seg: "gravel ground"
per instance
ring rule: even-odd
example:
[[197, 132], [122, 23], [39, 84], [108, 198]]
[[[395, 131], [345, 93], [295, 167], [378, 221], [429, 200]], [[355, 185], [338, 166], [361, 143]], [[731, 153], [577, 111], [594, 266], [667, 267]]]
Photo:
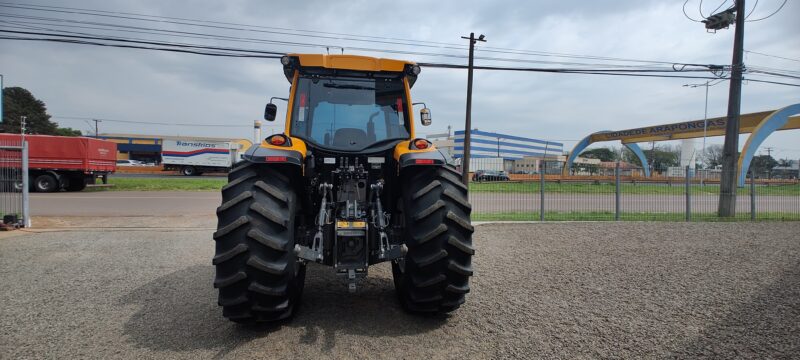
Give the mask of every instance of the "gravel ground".
[[[640, 357], [791, 358], [800, 356], [800, 223], [548, 223], [479, 225], [474, 240], [478, 251], [473, 261], [476, 272], [466, 304], [450, 316], [430, 318], [407, 315], [400, 310], [394, 294], [389, 265], [376, 265], [356, 294], [349, 294], [328, 268], [313, 266], [309, 271], [301, 312], [292, 322], [255, 328], [241, 327], [222, 319], [212, 284], [212, 245], [210, 228], [190, 229], [74, 229], [0, 238], [0, 319], [0, 357], [5, 358], [303, 358], [557, 358]], [[190, 226], [176, 219], [175, 226]]]

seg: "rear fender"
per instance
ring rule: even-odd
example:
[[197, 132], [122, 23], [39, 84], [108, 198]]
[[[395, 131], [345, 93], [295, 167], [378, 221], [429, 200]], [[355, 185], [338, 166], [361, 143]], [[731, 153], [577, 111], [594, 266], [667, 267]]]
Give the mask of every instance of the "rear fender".
[[395, 146], [394, 157], [401, 169], [410, 166], [443, 166], [447, 164], [446, 157], [433, 145], [423, 150], [409, 148], [410, 141], [402, 141]]
[[301, 139], [290, 137], [290, 142], [285, 146], [278, 146], [272, 145], [264, 141], [260, 144], [256, 146], [251, 146], [242, 156], [245, 161], [256, 163], [266, 163], [289, 164], [300, 166], [303, 165], [307, 149], [305, 144]]

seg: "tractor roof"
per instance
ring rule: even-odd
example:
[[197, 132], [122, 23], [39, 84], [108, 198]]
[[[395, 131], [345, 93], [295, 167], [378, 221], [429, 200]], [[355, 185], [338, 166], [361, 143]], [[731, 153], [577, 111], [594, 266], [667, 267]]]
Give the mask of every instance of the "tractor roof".
[[292, 81], [293, 71], [285, 71], [292, 67], [296, 67], [298, 61], [301, 68], [319, 68], [370, 72], [403, 72], [407, 70], [407, 66], [412, 66], [417, 64], [411, 61], [379, 58], [355, 55], [335, 55], [313, 54], [287, 54], [288, 57], [298, 59], [289, 64], [285, 64], [284, 67], [287, 80]]

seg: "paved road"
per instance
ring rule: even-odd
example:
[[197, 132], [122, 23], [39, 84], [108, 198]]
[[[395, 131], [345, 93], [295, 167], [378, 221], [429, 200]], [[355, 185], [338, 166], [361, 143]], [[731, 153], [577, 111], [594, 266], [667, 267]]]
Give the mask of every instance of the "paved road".
[[30, 201], [32, 216], [163, 216], [186, 215], [205, 215], [214, 214], [221, 201], [220, 194], [216, 192], [151, 191], [98, 191], [100, 192], [56, 193], [32, 193]]
[[450, 316], [429, 318], [404, 314], [396, 300], [389, 267], [385, 264], [374, 266], [356, 294], [350, 294], [329, 268], [314, 266], [309, 270], [300, 312], [292, 322], [256, 328], [238, 326], [222, 319], [213, 283], [211, 229], [185, 229], [138, 231], [127, 229], [69, 230], [0, 238], [0, 352], [3, 358], [99, 358], [161, 359], [254, 358], [293, 359], [343, 358], [470, 359], [562, 358], [791, 358], [800, 353], [800, 245], [797, 238], [800, 223], [568, 223], [482, 225], [477, 227], [473, 265], [476, 271], [465, 305]]
[[[212, 215], [220, 202], [219, 192], [189, 192], [167, 191], [162, 192], [130, 191], [119, 192], [109, 191], [103, 192], [32, 194], [31, 199], [32, 216], [101, 216], [105, 215], [124, 216]], [[539, 211], [539, 194], [529, 194], [471, 193], [470, 198], [475, 212], [484, 213], [534, 211]], [[614, 195], [570, 194], [548, 194], [545, 201], [546, 211], [614, 211]], [[626, 195], [621, 197], [621, 211], [626, 212], [668, 212], [681, 213], [685, 211], [685, 195]], [[758, 198], [756, 203], [758, 212], [789, 212], [800, 213], [800, 196], [763, 196]], [[717, 196], [695, 196], [692, 201], [693, 212], [716, 212]], [[750, 205], [750, 198], [739, 196], [737, 200], [737, 208], [749, 213]]]
[[163, 174], [148, 174], [126, 173], [115, 173], [109, 176], [112, 178], [185, 178], [194, 178], [207, 179], [205, 178], [214, 179], [226, 179], [227, 175], [219, 173], [207, 174], [203, 174], [202, 176], [190, 177], [186, 177], [175, 172], [167, 172]]

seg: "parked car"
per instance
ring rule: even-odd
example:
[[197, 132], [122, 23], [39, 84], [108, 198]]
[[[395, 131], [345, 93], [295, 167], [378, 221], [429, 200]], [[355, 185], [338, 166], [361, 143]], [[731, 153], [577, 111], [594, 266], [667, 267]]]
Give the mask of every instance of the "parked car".
[[142, 162], [137, 160], [124, 159], [126, 160], [117, 160], [116, 162], [117, 166], [124, 166], [122, 167], [129, 166], [144, 166], [146, 165]]
[[479, 170], [474, 173], [473, 177], [473, 181], [509, 181], [510, 179], [506, 173], [502, 171], [489, 171]]

